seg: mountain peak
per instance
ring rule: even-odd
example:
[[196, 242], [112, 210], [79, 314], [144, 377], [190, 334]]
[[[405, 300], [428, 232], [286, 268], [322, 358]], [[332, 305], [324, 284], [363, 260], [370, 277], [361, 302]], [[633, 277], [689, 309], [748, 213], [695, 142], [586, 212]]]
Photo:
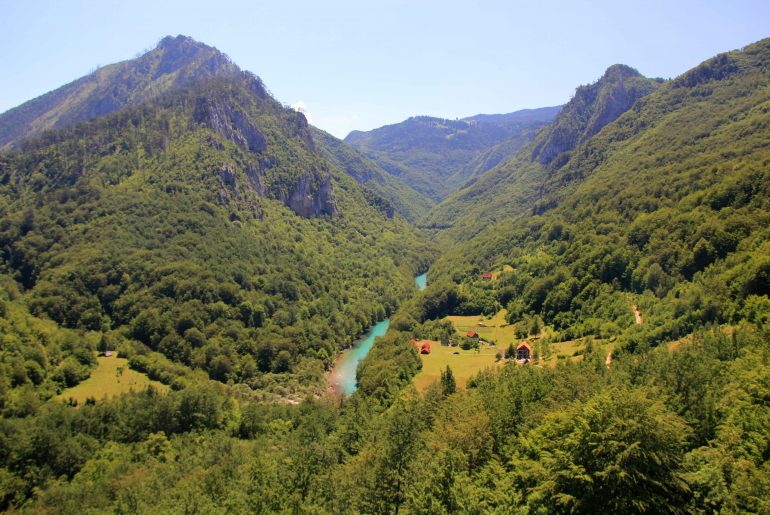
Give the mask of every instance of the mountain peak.
[[161, 39], [154, 50], [147, 53], [159, 52], [172, 53], [181, 56], [192, 56], [200, 53], [204, 53], [213, 56], [220, 57], [229, 62], [229, 57], [214, 47], [198, 41], [188, 36], [183, 35], [171, 36], [170, 35]]
[[161, 39], [156, 48], [173, 48], [181, 46], [185, 44], [191, 44], [205, 46], [207, 46], [195, 40], [191, 37], [183, 35], [179, 35], [175, 36], [168, 35]]
[[65, 127], [74, 123], [105, 115], [127, 106], [138, 104], [156, 97], [170, 90], [181, 88], [194, 82], [214, 77], [240, 77], [244, 74], [226, 55], [215, 48], [199, 42], [188, 36], [165, 36], [155, 48], [136, 58], [107, 66], [48, 93], [27, 102], [0, 115], [0, 148], [12, 147], [22, 140], [37, 136], [47, 130]]
[[660, 82], [645, 77], [632, 67], [622, 64], [614, 64], [594, 83], [578, 87], [572, 99], [563, 108], [552, 125], [540, 138], [532, 153], [532, 161], [537, 160], [544, 164], [554, 163], [557, 168], [568, 160], [570, 152], [578, 145], [597, 133], [605, 126], [613, 121], [630, 108], [639, 99], [653, 92]]
[[643, 75], [634, 68], [628, 65], [617, 63], [619, 64], [614, 64], [608, 67], [599, 81], [605, 80], [622, 79], [634, 77], [643, 77]]

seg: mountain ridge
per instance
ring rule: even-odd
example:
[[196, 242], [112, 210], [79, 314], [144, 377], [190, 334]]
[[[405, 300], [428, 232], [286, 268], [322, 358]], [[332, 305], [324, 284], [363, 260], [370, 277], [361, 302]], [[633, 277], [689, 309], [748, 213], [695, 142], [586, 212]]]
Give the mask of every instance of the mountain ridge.
[[474, 216], [467, 216], [465, 222], [446, 233], [452, 238], [466, 238], [476, 234], [487, 222], [516, 213], [546, 209], [555, 201], [549, 196], [561, 187], [555, 181], [564, 181], [566, 176], [561, 169], [569, 160], [576, 148], [632, 107], [636, 101], [654, 91], [660, 84], [659, 80], [643, 78], [635, 69], [625, 65], [612, 65], [594, 83], [578, 87], [574, 96], [559, 112], [552, 123], [543, 127], [533, 139], [510, 158], [499, 160], [496, 166], [457, 189], [420, 221], [422, 227], [452, 227], [464, 211], [472, 212]]
[[[522, 110], [511, 113], [496, 115], [477, 115], [461, 119], [451, 120], [427, 116], [413, 116], [402, 122], [385, 126], [369, 131], [352, 131], [344, 140], [392, 174], [399, 177], [414, 189], [436, 201], [440, 201], [454, 188], [487, 170], [486, 166], [491, 166], [511, 155], [532, 138], [537, 130], [553, 118], [561, 106]], [[484, 159], [484, 153], [489, 153], [489, 157]], [[495, 160], [489, 158], [498, 155]]]
[[36, 136], [49, 129], [65, 127], [69, 124], [108, 114], [125, 106], [134, 105], [153, 98], [169, 90], [183, 86], [197, 80], [219, 76], [236, 77], [242, 73], [227, 56], [215, 48], [196, 41], [188, 36], [164, 37], [155, 48], [136, 58], [101, 67], [94, 72], [0, 114], [0, 149], [15, 145], [22, 139]]
[[[737, 323], [760, 297], [770, 292], [763, 284], [767, 275], [768, 178], [770, 119], [770, 77], [766, 64], [770, 58], [770, 38], [737, 51], [713, 57], [674, 79], [661, 84], [604, 127], [569, 151], [565, 161], [554, 159], [544, 166], [530, 150], [546, 139], [532, 143], [513, 160], [485, 175], [477, 182], [433, 210], [434, 221], [447, 224], [437, 231], [447, 250], [432, 268], [435, 280], [446, 279], [486, 296], [478, 283], [479, 271], [505, 267], [512, 272], [502, 274], [498, 287], [507, 291], [509, 323], [524, 323], [536, 316], [566, 339], [592, 336], [621, 335], [629, 351], [670, 341], [712, 323]], [[647, 314], [643, 328], [634, 331], [633, 320], [622, 306], [631, 298], [640, 299]], [[597, 319], [617, 324], [611, 332], [591, 326]]]

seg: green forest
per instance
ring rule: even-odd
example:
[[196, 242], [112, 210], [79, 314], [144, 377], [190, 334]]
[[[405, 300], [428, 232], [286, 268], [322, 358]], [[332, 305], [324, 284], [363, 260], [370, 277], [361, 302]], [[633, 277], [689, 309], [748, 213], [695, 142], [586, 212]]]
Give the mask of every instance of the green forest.
[[[420, 118], [343, 140], [310, 126], [304, 115], [276, 101], [259, 78], [238, 68], [217, 50], [181, 36], [165, 39], [146, 55], [100, 71], [100, 89], [82, 88], [89, 76], [0, 116], [7, 147], [0, 155], [0, 511], [29, 513], [770, 513], [770, 38], [717, 56], [671, 80], [645, 78], [632, 68], [616, 64], [594, 83], [580, 87], [566, 106], [492, 120], [476, 117], [455, 121]], [[457, 337], [466, 351], [481, 342], [457, 333], [447, 316], [503, 317], [516, 340], [496, 343], [509, 350], [491, 367], [458, 386], [450, 366], [424, 391], [412, 384], [423, 364], [414, 339], [444, 342]], [[335, 391], [329, 378], [341, 353], [384, 318], [391, 325], [356, 369], [357, 391], [346, 397]], [[107, 396], [94, 371], [118, 357], [149, 386], [129, 391], [123, 364], [107, 379], [124, 394]], [[513, 348], [526, 339], [535, 346], [533, 359], [516, 361]], [[429, 285], [420, 292], [413, 278], [427, 271]], [[104, 90], [120, 93], [103, 109]], [[405, 174], [387, 162], [411, 165]]]

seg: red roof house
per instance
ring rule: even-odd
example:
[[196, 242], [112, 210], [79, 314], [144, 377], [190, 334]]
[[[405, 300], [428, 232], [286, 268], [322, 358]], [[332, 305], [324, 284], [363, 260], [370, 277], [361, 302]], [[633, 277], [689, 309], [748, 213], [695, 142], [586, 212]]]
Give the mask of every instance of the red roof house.
[[426, 342], [422, 344], [420, 353], [423, 354], [430, 354], [431, 350], [430, 343], [428, 342]]
[[531, 355], [532, 347], [527, 341], [523, 341], [516, 349], [517, 355], [517, 359], [522, 360], [527, 360], [531, 359]]
[[474, 331], [468, 331], [466, 335], [467, 337], [472, 338], [478, 338], [478, 333]]
[[482, 274], [482, 278], [485, 280], [491, 280], [493, 276], [492, 275], [491, 273], [487, 272], [486, 272]]

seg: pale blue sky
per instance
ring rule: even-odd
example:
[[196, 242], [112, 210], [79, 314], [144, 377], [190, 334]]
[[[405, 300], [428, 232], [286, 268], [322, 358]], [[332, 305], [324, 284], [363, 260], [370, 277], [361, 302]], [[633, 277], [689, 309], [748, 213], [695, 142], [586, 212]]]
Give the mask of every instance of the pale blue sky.
[[630, 1], [428, 1], [257, 1], [211, 1], [0, 0], [0, 112], [84, 75], [96, 66], [131, 58], [166, 35], [186, 34], [226, 52], [238, 65], [259, 75], [278, 100], [287, 104], [304, 101], [315, 125], [342, 137], [353, 129], [367, 130], [421, 113], [450, 118], [566, 103], [577, 85], [595, 81], [610, 64], [625, 63], [649, 76], [674, 77], [715, 54], [737, 48], [770, 35], [770, 0]]

